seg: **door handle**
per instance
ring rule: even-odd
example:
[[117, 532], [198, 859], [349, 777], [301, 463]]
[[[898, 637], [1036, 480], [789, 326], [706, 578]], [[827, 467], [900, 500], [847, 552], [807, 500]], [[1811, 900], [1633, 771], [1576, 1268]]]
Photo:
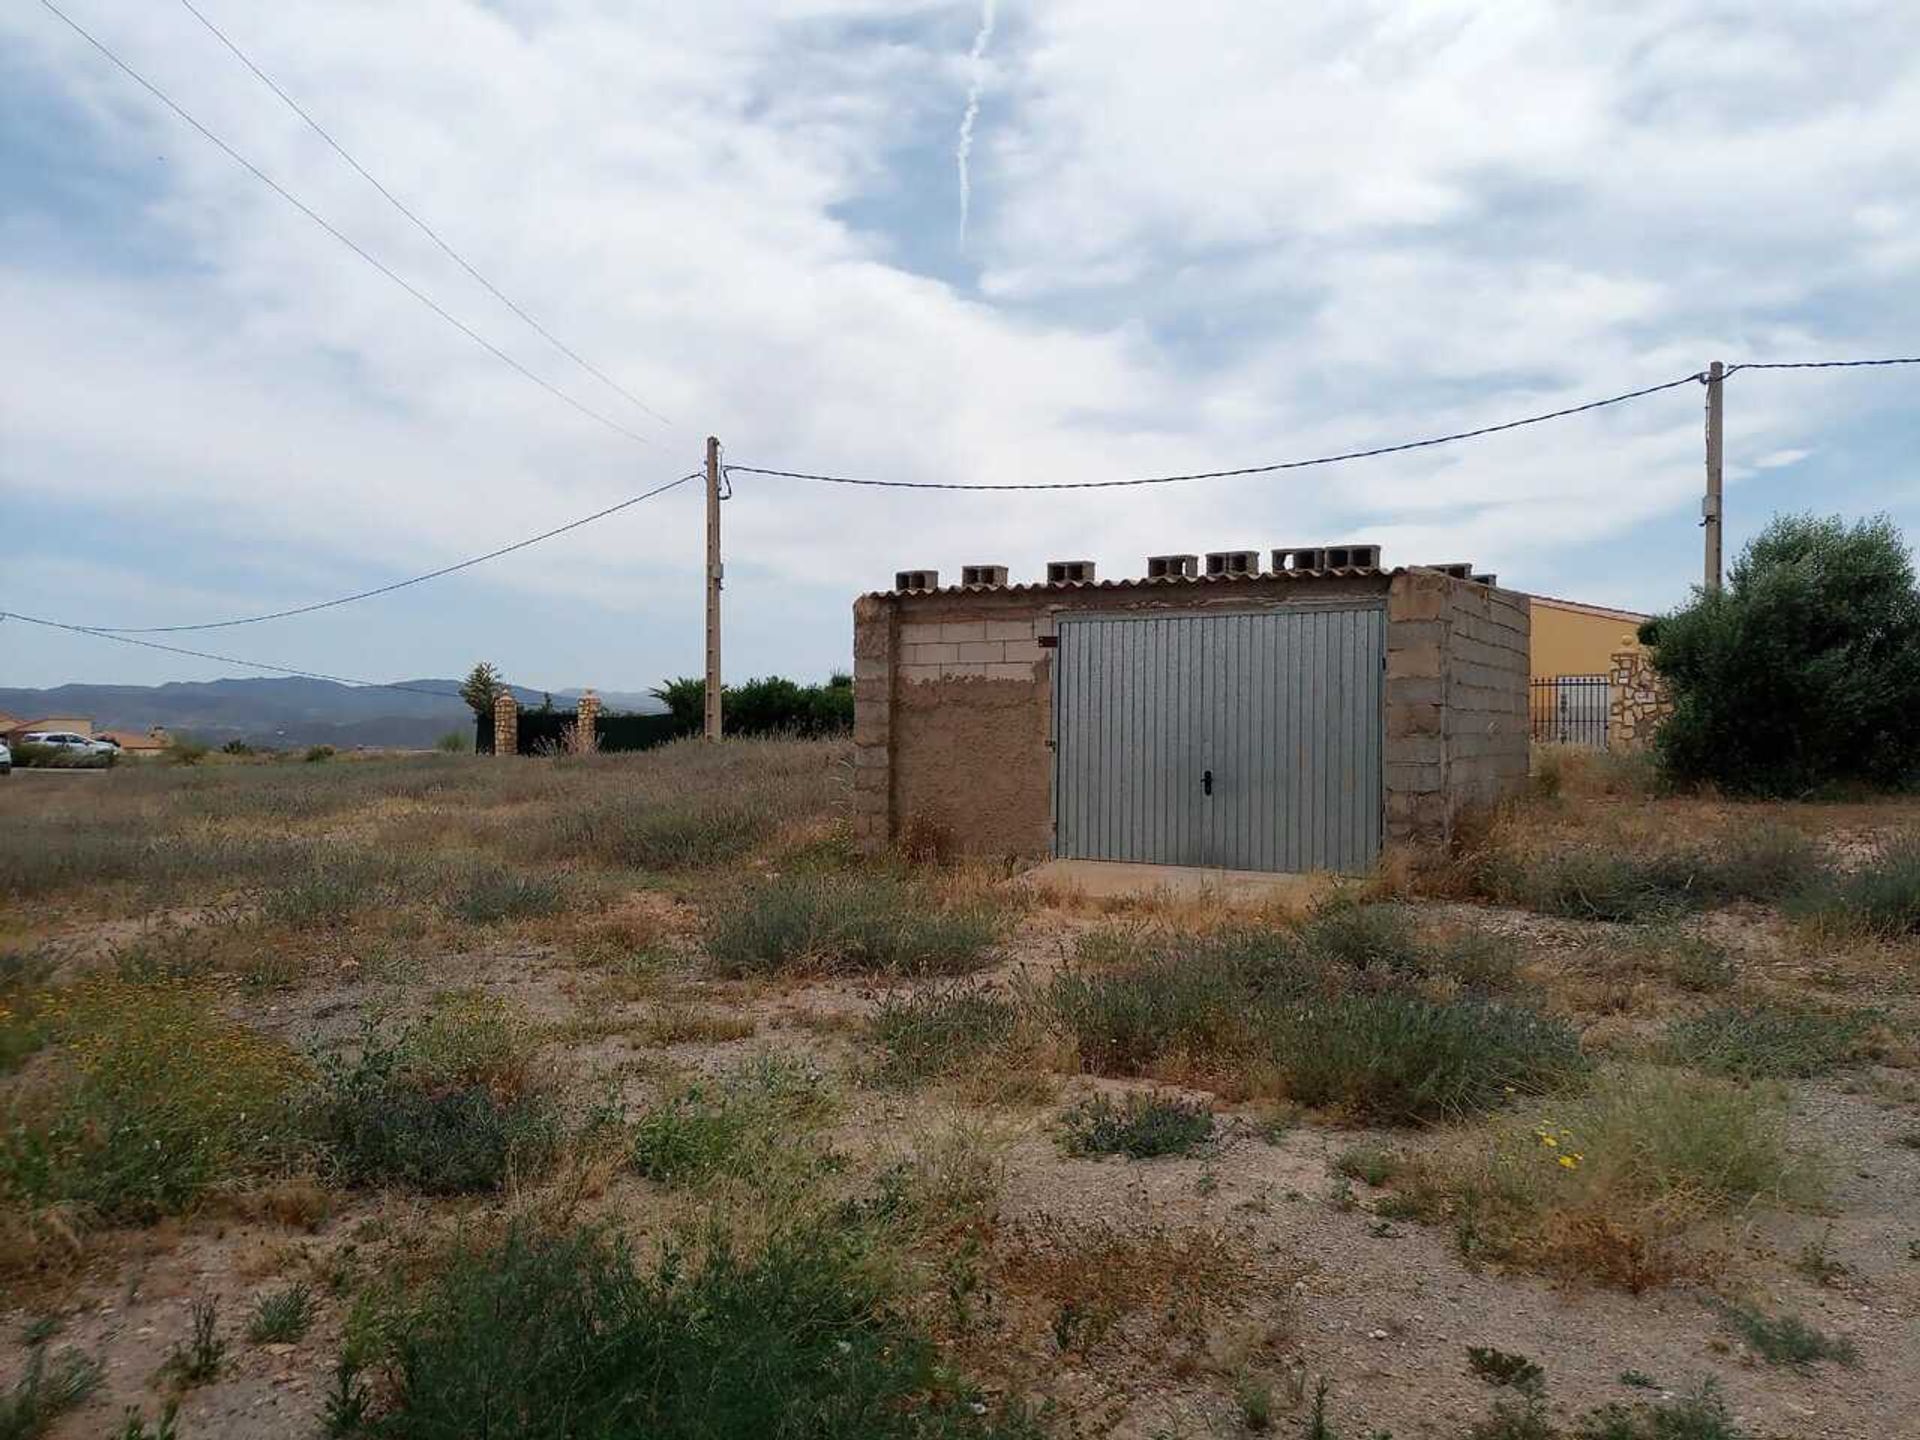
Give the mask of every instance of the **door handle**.
[[1210, 797], [1213, 792], [1213, 773], [1211, 769], [1207, 769], [1202, 772], [1201, 781], [1203, 794]]

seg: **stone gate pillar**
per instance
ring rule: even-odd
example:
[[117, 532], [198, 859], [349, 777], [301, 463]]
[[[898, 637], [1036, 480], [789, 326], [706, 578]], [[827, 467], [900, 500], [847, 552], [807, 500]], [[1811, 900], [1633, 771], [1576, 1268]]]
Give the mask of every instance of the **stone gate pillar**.
[[503, 690], [495, 699], [493, 718], [494, 754], [498, 757], [512, 758], [517, 754], [517, 732], [518, 704], [511, 692]]
[[576, 721], [572, 749], [575, 754], [591, 754], [597, 751], [597, 717], [602, 704], [599, 696], [591, 689], [586, 689], [578, 699], [576, 710]]

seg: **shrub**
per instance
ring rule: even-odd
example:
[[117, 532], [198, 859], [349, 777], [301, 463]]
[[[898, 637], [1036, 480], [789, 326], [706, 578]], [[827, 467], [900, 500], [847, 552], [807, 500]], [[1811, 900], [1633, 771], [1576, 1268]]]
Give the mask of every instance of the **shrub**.
[[553, 1160], [561, 1129], [551, 1100], [537, 1090], [498, 1091], [485, 1080], [455, 1069], [448, 1075], [424, 1063], [410, 1033], [390, 1043], [369, 1029], [358, 1056], [350, 1062], [337, 1054], [323, 1058], [320, 1083], [311, 1106], [313, 1129], [345, 1184], [399, 1186], [434, 1195], [496, 1191], [513, 1174], [538, 1173]]
[[1741, 1080], [1803, 1078], [1820, 1075], [1865, 1056], [1863, 1043], [1880, 1018], [1873, 1012], [1836, 1013], [1766, 1006], [1751, 1008], [1723, 1008], [1671, 1025], [1667, 1043], [1676, 1061]]
[[45, 1433], [60, 1416], [80, 1406], [101, 1386], [105, 1370], [97, 1361], [75, 1350], [64, 1350], [50, 1360], [44, 1344], [31, 1346], [23, 1375], [0, 1397], [0, 1440], [34, 1440]]
[[1212, 1137], [1213, 1117], [1207, 1106], [1168, 1095], [1127, 1094], [1119, 1104], [1100, 1093], [1071, 1108], [1063, 1117], [1063, 1142], [1068, 1153], [1077, 1156], [1125, 1155], [1136, 1160], [1185, 1154]]
[[473, 749], [473, 736], [465, 730], [454, 730], [441, 735], [436, 742], [436, 749], [442, 753], [451, 754], [467, 754]]
[[206, 744], [183, 737], [176, 737], [169, 742], [162, 753], [167, 763], [182, 766], [196, 766], [203, 762], [209, 753], [209, 748]]
[[1748, 1435], [1735, 1424], [1716, 1385], [1710, 1379], [1691, 1392], [1656, 1404], [1643, 1403], [1629, 1407], [1613, 1403], [1593, 1411], [1583, 1418], [1576, 1433], [1576, 1440], [1748, 1440]]
[[1405, 1160], [1398, 1152], [1376, 1142], [1349, 1147], [1334, 1158], [1333, 1167], [1336, 1173], [1347, 1178], [1359, 1180], [1376, 1187], [1384, 1185], [1404, 1168]]
[[398, 878], [405, 873], [405, 861], [397, 855], [372, 852], [324, 850], [307, 861], [295, 873], [269, 887], [261, 908], [267, 922], [302, 930], [333, 928], [347, 924], [360, 911], [398, 899]]
[[1762, 1358], [1772, 1364], [1783, 1364], [1806, 1371], [1819, 1361], [1832, 1360], [1846, 1366], [1858, 1364], [1858, 1348], [1850, 1338], [1827, 1336], [1796, 1315], [1769, 1317], [1750, 1307], [1729, 1304], [1722, 1309], [1723, 1321]]
[[1920, 836], [1905, 835], [1883, 844], [1869, 860], [1846, 873], [1815, 875], [1789, 903], [1789, 913], [1817, 932], [1841, 937], [1865, 936], [1894, 941], [1920, 932]]
[[649, 1108], [635, 1124], [632, 1155], [636, 1169], [645, 1177], [667, 1184], [699, 1184], [719, 1176], [761, 1177], [814, 1168], [820, 1157], [799, 1141], [800, 1132], [826, 1116], [832, 1103], [817, 1074], [771, 1056], [764, 1056], [716, 1080], [703, 1080], [686, 1085]]
[[220, 747], [220, 753], [228, 755], [241, 757], [250, 756], [255, 753], [255, 748], [243, 739], [235, 738], [227, 741]]
[[926, 888], [890, 877], [855, 873], [850, 875], [793, 875], [774, 877], [746, 887], [715, 908], [706, 925], [705, 945], [718, 973], [731, 977], [778, 972], [955, 975], [986, 963], [1002, 929], [999, 914], [983, 905], [941, 905]]
[[1348, 990], [1341, 973], [1325, 971], [1309, 949], [1271, 932], [1245, 930], [1127, 955], [1107, 968], [1071, 967], [1055, 977], [1043, 996], [1044, 1009], [1055, 1026], [1075, 1041], [1083, 1069], [1108, 1075], [1195, 1075], [1244, 1087], [1263, 1085], [1305, 1105], [1333, 1107], [1388, 1123], [1435, 1119], [1499, 1105], [1510, 1091], [1532, 1093], [1558, 1085], [1583, 1069], [1575, 1035], [1564, 1023], [1524, 1009], [1475, 999], [1437, 1002], [1398, 986]]
[[247, 1339], [254, 1344], [293, 1343], [303, 1338], [316, 1316], [312, 1288], [303, 1282], [296, 1283], [259, 1297], [254, 1304], [247, 1327]]
[[995, 1418], [938, 1365], [931, 1344], [895, 1307], [854, 1237], [810, 1229], [786, 1232], [749, 1257], [714, 1235], [699, 1254], [672, 1247], [648, 1268], [592, 1231], [543, 1236], [518, 1228], [498, 1247], [461, 1256], [396, 1317], [392, 1339], [375, 1358], [390, 1376], [374, 1431], [395, 1440], [481, 1433], [504, 1440], [561, 1434], [591, 1440], [642, 1434], [662, 1440], [754, 1435], [969, 1440], [1029, 1433], [1020, 1421]]
[[303, 760], [308, 763], [321, 763], [334, 759], [337, 753], [334, 746], [323, 744], [316, 744], [311, 746], [304, 752]]
[[457, 881], [443, 902], [443, 909], [450, 917], [475, 924], [493, 924], [508, 920], [551, 915], [565, 907], [566, 897], [560, 881], [554, 877], [530, 874], [501, 865], [478, 867]]
[[1920, 601], [1909, 556], [1894, 525], [1883, 517], [1848, 527], [1838, 518], [1779, 516], [1742, 552], [1723, 590], [1699, 593], [1692, 604], [1649, 625], [1653, 661], [1674, 702], [1674, 711], [1656, 734], [1657, 755], [1664, 771], [1680, 784], [1712, 783], [1727, 792], [1795, 796], [1842, 783], [1902, 786], [1920, 769], [1920, 734], [1910, 721], [1920, 702]]
[[640, 869], [667, 869], [715, 865], [744, 855], [769, 833], [775, 818], [765, 805], [750, 797], [706, 796], [664, 805], [637, 802], [623, 797], [588, 803], [557, 820], [541, 849], [555, 858], [576, 858]]
[[1396, 904], [1334, 904], [1318, 911], [1296, 933], [1304, 954], [1314, 960], [1359, 971], [1373, 969], [1408, 977], [1448, 976], [1471, 988], [1494, 990], [1510, 987], [1519, 961], [1517, 946], [1505, 937], [1474, 931], [1437, 937], [1423, 935], [1410, 909]]
[[1043, 1007], [1054, 1027], [1076, 1043], [1082, 1068], [1100, 1075], [1139, 1076], [1168, 1061], [1193, 1060], [1203, 1069], [1213, 1059], [1250, 1054], [1255, 1042], [1254, 1002], [1271, 995], [1296, 993], [1310, 984], [1310, 973], [1300, 963], [1294, 946], [1273, 931], [1233, 931], [1201, 938], [1176, 940], [1156, 949], [1123, 950], [1116, 961], [1097, 963], [1111, 943], [1098, 935], [1082, 942], [1076, 964], [1055, 975], [1043, 995]]
[[[853, 677], [837, 673], [824, 685], [804, 685], [779, 677], [756, 678], [740, 686], [723, 687], [722, 702], [728, 733], [742, 736], [784, 735], [814, 737], [851, 732], [853, 719]], [[689, 677], [673, 680], [650, 692], [667, 706], [684, 734], [698, 734], [704, 722], [705, 682]]]
[[1482, 862], [1477, 880], [1482, 892], [1499, 901], [1574, 919], [1632, 922], [1739, 900], [1774, 901], [1800, 888], [1823, 866], [1818, 846], [1797, 832], [1779, 825], [1739, 829], [1716, 844], [1696, 848], [1622, 840], [1589, 843], [1573, 848], [1541, 854], [1494, 852]]
[[1695, 1221], [1758, 1203], [1801, 1203], [1816, 1200], [1820, 1186], [1811, 1166], [1787, 1147], [1785, 1116], [1777, 1095], [1708, 1077], [1650, 1067], [1600, 1072], [1587, 1092], [1567, 1098], [1543, 1118], [1501, 1126], [1483, 1153], [1417, 1163], [1401, 1178], [1406, 1212], [1453, 1216], [1458, 1241], [1470, 1256], [1499, 1258], [1635, 1290], [1662, 1282], [1685, 1265], [1680, 1242]]
[[1351, 993], [1328, 1002], [1297, 1004], [1273, 1018], [1266, 1055], [1280, 1072], [1288, 1097], [1304, 1105], [1333, 1107], [1388, 1124], [1443, 1119], [1494, 1108], [1514, 1093], [1539, 1094], [1578, 1076], [1585, 1068], [1575, 1033], [1563, 1022], [1520, 1007], [1475, 1000], [1440, 1003], [1407, 993]]
[[0, 1135], [0, 1191], [31, 1203], [74, 1203], [109, 1221], [138, 1223], [185, 1211], [209, 1185], [284, 1162], [298, 1148], [292, 1109], [303, 1068], [284, 1046], [221, 1016], [206, 992], [167, 984], [144, 985], [103, 979], [86, 981], [50, 997], [44, 1014], [50, 1035], [60, 1044], [50, 1073], [8, 1099], [7, 1127]]
[[989, 989], [977, 988], [933, 988], [903, 998], [889, 994], [870, 1023], [871, 1034], [888, 1052], [880, 1070], [883, 1077], [897, 1083], [911, 1083], [952, 1075], [1012, 1039], [1019, 1016], [1015, 1006]]

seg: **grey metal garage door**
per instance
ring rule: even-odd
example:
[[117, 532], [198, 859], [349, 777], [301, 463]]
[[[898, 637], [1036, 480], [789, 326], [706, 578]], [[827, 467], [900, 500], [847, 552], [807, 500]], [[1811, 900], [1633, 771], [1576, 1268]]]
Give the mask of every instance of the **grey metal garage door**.
[[1061, 618], [1054, 691], [1056, 854], [1065, 857], [1277, 871], [1361, 871], [1375, 862], [1381, 842], [1384, 608], [1302, 606], [1257, 613]]

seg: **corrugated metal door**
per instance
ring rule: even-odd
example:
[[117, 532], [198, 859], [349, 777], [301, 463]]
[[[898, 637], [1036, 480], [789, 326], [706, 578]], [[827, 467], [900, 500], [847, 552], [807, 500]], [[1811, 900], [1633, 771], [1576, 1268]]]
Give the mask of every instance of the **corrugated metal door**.
[[1056, 854], [1065, 857], [1277, 871], [1363, 871], [1377, 858], [1381, 842], [1384, 608], [1302, 606], [1257, 613], [1061, 618], [1054, 690]]

